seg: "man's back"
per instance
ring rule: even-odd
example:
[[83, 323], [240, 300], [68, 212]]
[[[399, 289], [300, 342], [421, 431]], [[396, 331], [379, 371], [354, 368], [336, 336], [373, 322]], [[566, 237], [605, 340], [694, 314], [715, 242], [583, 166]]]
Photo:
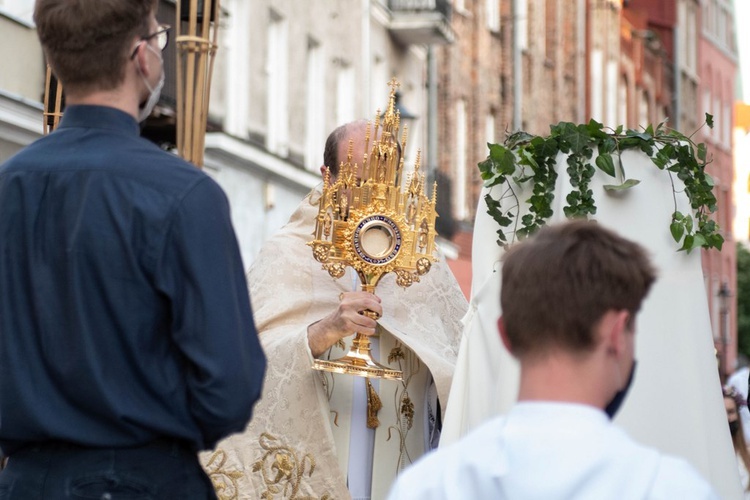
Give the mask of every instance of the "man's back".
[[[4, 242], [0, 271], [0, 443], [7, 454], [29, 443], [51, 440], [90, 446], [136, 446], [166, 436], [186, 441], [196, 448], [211, 446], [221, 435], [244, 428], [259, 389], [264, 363], [257, 344], [241, 266], [224, 193], [205, 174], [140, 138], [135, 119], [113, 108], [93, 106], [69, 107], [58, 131], [34, 144], [0, 167], [0, 238]], [[226, 360], [227, 366], [215, 367], [217, 357]]]
[[658, 451], [637, 444], [611, 422], [602, 411], [589, 406], [569, 403], [523, 402], [518, 404], [505, 416], [491, 420], [457, 443], [432, 454], [406, 472], [391, 494], [390, 499], [438, 500], [445, 499], [580, 499], [638, 499], [715, 498], [709, 485], [684, 461], [662, 455]]

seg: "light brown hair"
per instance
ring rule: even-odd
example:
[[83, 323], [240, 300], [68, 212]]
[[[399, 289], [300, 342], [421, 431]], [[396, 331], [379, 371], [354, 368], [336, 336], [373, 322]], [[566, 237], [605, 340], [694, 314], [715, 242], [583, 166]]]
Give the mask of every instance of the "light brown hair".
[[149, 16], [156, 8], [156, 0], [37, 0], [34, 15], [38, 36], [48, 61], [58, 79], [62, 82], [63, 86], [80, 91], [111, 90], [123, 81], [125, 65], [134, 47], [132, 43], [137, 37], [149, 35]]
[[556, 347], [576, 354], [592, 350], [598, 343], [593, 328], [608, 310], [625, 310], [631, 313], [631, 325], [655, 278], [655, 272], [643, 248], [592, 221], [577, 220], [543, 228], [535, 235], [513, 246], [505, 256], [502, 271], [501, 306], [506, 333], [514, 355], [543, 354]]

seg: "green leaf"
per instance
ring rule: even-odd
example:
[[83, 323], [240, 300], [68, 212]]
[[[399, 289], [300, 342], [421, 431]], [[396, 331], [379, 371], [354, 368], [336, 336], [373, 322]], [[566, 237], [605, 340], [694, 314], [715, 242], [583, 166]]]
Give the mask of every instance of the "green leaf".
[[699, 233], [695, 233], [694, 236], [691, 246], [688, 250], [691, 250], [702, 247], [707, 243], [703, 234]]
[[697, 153], [698, 159], [705, 162], [707, 154], [707, 149], [705, 143], [701, 143], [697, 145]]
[[720, 252], [721, 250], [724, 242], [724, 238], [719, 234], [715, 233], [710, 236], [710, 238], [708, 242], [709, 246], [718, 249]]
[[613, 160], [611, 154], [602, 154], [597, 157], [595, 162], [598, 167], [604, 172], [613, 177], [615, 177], [615, 168]]
[[609, 184], [602, 187], [608, 191], [623, 191], [631, 188], [639, 184], [642, 181], [635, 179], [626, 179], [622, 184], [618, 185], [613, 185]]
[[576, 127], [572, 124], [568, 123], [564, 128], [561, 137], [570, 146], [570, 150], [574, 153], [581, 153], [589, 142], [589, 135], [582, 131], [586, 131], [585, 126], [580, 127]]
[[649, 134], [648, 132], [638, 132], [634, 130], [628, 130], [626, 134], [627, 136], [628, 137], [641, 139], [643, 141], [651, 141], [653, 138], [653, 134]]
[[713, 115], [709, 114], [710, 113], [705, 113], [705, 121], [709, 128], [713, 129], [714, 124], [713, 119]]
[[499, 144], [490, 144], [490, 155], [489, 157], [492, 161], [492, 169], [498, 174], [508, 176], [506, 175], [511, 175], [515, 172], [516, 166], [516, 160], [515, 156], [511, 150]]
[[678, 242], [681, 240], [684, 234], [684, 226], [678, 222], [673, 222], [670, 226], [670, 231], [674, 240]]
[[600, 143], [599, 141], [598, 150], [598, 154], [604, 154], [611, 153], [616, 151], [617, 145], [616, 141], [610, 136], [606, 136]]
[[511, 149], [515, 149], [519, 144], [530, 141], [534, 136], [523, 131], [517, 131], [512, 134], [506, 139], [505, 143], [507, 147]]
[[556, 140], [551, 138], [546, 140], [541, 140], [536, 143], [531, 142], [534, 149], [534, 153], [536, 156], [545, 157], [545, 158], [550, 157], [554, 158], [558, 154], [559, 150], [558, 144]]

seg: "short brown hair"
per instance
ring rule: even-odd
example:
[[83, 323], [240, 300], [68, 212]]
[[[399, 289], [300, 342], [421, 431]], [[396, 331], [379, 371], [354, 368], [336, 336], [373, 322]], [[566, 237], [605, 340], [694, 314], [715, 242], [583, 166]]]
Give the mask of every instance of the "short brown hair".
[[542, 228], [537, 234], [511, 247], [505, 256], [502, 271], [501, 306], [506, 333], [514, 355], [542, 354], [556, 348], [575, 353], [590, 351], [597, 345], [598, 340], [594, 334], [594, 327], [608, 310], [626, 310], [630, 312], [632, 322], [655, 279], [655, 271], [644, 249], [636, 243], [626, 239], [592, 221], [578, 220]]
[[156, 0], [36, 0], [34, 15], [38, 35], [49, 64], [64, 87], [85, 91], [96, 90], [110, 90], [120, 84], [124, 77], [124, 68], [132, 50], [131, 41], [139, 36], [148, 36], [149, 26], [149, 15], [156, 10]]

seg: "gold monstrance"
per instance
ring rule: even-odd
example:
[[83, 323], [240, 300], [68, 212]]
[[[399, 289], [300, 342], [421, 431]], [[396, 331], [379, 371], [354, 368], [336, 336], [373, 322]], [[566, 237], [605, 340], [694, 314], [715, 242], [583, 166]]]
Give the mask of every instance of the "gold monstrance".
[[[342, 278], [348, 265], [359, 275], [362, 290], [372, 293], [379, 281], [386, 273], [395, 272], [398, 286], [408, 287], [430, 270], [434, 258], [436, 184], [430, 200], [424, 193], [425, 176], [420, 171], [420, 155], [418, 151], [413, 171], [407, 178], [402, 190], [402, 172], [405, 164], [400, 151], [405, 151], [407, 134], [404, 128], [400, 146], [398, 140], [400, 116], [395, 110], [395, 94], [398, 83], [393, 79], [390, 83], [391, 88], [389, 104], [381, 122], [379, 111], [374, 121], [373, 142], [370, 154], [367, 154], [371, 136], [371, 123], [367, 125], [365, 136], [365, 152], [360, 169], [357, 163], [352, 164], [352, 144], [350, 140], [347, 162], [341, 162], [338, 176], [331, 183], [330, 172], [325, 175], [313, 240], [307, 244], [312, 247], [314, 257], [333, 278]], [[351, 348], [345, 357], [334, 360], [315, 360], [313, 369], [375, 378], [401, 379], [402, 373], [375, 362], [371, 357], [369, 337], [357, 332]], [[377, 313], [365, 311], [368, 316], [378, 320]]]

